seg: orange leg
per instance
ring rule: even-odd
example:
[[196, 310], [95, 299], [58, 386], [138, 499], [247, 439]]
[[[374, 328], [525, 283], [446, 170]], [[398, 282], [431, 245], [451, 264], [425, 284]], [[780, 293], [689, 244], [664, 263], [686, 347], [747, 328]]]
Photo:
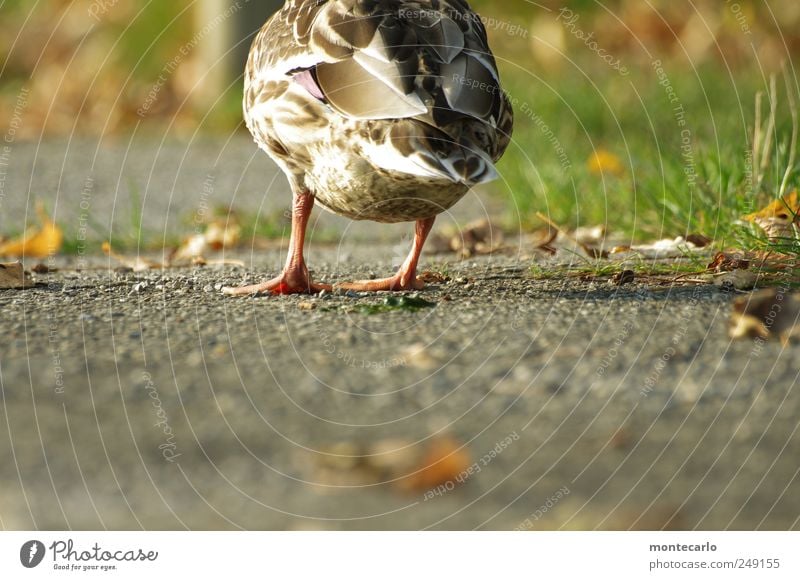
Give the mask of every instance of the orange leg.
[[331, 289], [331, 285], [317, 284], [313, 283], [306, 266], [303, 253], [306, 229], [310, 215], [314, 205], [314, 197], [306, 190], [293, 195], [292, 227], [287, 261], [283, 271], [279, 276], [260, 284], [249, 286], [233, 288], [224, 288], [222, 293], [233, 296], [243, 296], [266, 293], [277, 294], [298, 294], [307, 293], [312, 294]]
[[415, 237], [413, 247], [408, 257], [397, 273], [392, 277], [384, 279], [359, 281], [341, 284], [337, 284], [336, 287], [356, 291], [404, 291], [424, 288], [424, 283], [416, 277], [416, 271], [422, 249], [435, 221], [435, 217], [416, 221]]

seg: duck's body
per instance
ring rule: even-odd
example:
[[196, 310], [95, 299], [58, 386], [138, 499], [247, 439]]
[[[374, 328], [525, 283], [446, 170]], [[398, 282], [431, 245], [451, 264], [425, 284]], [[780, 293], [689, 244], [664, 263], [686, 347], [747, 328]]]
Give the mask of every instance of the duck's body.
[[429, 221], [428, 231], [435, 216], [453, 206], [472, 186], [496, 178], [495, 164], [510, 142], [513, 118], [510, 104], [502, 89], [482, 22], [463, 0], [291, 0], [266, 23], [254, 42], [245, 74], [244, 120], [259, 145], [283, 168], [291, 184], [298, 205], [298, 196], [306, 199], [304, 208], [316, 200], [327, 209], [355, 220], [367, 219], [380, 222]]
[[[368, 220], [390, 223], [422, 219], [434, 216], [452, 207], [469, 189], [465, 184], [440, 178], [423, 177], [409, 173], [385, 169], [370, 159], [364, 149], [371, 146], [370, 130], [364, 126], [375, 124], [336, 116], [327, 120], [326, 127], [315, 130], [316, 139], [302, 146], [302, 155], [307, 157], [308, 163], [301, 164], [302, 170], [297, 167], [297, 154], [285, 162], [277, 155], [272, 156], [285, 167], [293, 167], [297, 173], [286, 171], [313, 194], [317, 202], [330, 211], [354, 220]], [[385, 130], [385, 123], [370, 129], [374, 132]]]

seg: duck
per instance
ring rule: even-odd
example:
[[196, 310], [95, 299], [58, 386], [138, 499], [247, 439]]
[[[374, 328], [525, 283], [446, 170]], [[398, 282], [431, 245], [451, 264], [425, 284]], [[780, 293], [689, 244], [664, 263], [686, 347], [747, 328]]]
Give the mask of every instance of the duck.
[[416, 225], [412, 250], [397, 272], [388, 278], [339, 283], [335, 288], [364, 292], [421, 290], [425, 284], [416, 276], [420, 255], [437, 216], [457, 203], [472, 187], [498, 178], [496, 164], [511, 142], [513, 123], [512, 101], [502, 87], [496, 61], [490, 49], [485, 25], [465, 0], [289, 0], [261, 28], [251, 46], [244, 76], [244, 120], [256, 143], [284, 171], [292, 191], [292, 224], [287, 260], [281, 274], [258, 284], [223, 289], [229, 295], [316, 293], [333, 290], [333, 286], [312, 281], [304, 256], [306, 228], [314, 205], [351, 219], [389, 223], [412, 222]]

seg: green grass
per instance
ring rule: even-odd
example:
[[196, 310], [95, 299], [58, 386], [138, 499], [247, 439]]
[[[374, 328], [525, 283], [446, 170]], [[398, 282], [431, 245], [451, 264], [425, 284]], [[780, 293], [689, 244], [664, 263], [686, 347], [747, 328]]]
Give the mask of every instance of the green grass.
[[[589, 79], [578, 71], [549, 86], [521, 71], [506, 75], [505, 84], [510, 95], [523, 104], [533, 99], [535, 118], [517, 106], [514, 142], [499, 165], [505, 182], [495, 191], [509, 197], [508, 221], [528, 229], [541, 225], [535, 212], [543, 212], [555, 222], [569, 228], [605, 224], [609, 230], [624, 233], [640, 240], [698, 233], [715, 240], [718, 245], [744, 244], [749, 247], [757, 245], [758, 231], [738, 223], [741, 217], [766, 205], [776, 197], [788, 157], [787, 144], [791, 132], [788, 110], [777, 111], [777, 146], [762, 185], [755, 191], [748, 156], [752, 148], [755, 93], [764, 88], [753, 82], [733, 86], [716, 68], [710, 67], [700, 72], [701, 82], [675, 74], [671, 80], [685, 112], [685, 126], [681, 127], [664, 90], [650, 71], [639, 70], [624, 78], [606, 73]], [[621, 161], [624, 170], [618, 175], [593, 173], [588, 166], [589, 157], [598, 149], [610, 151]], [[798, 173], [791, 171], [787, 192], [798, 185]], [[682, 150], [687, 134], [689, 148]], [[557, 148], [566, 150], [567, 161]], [[796, 249], [796, 240], [788, 247]]]

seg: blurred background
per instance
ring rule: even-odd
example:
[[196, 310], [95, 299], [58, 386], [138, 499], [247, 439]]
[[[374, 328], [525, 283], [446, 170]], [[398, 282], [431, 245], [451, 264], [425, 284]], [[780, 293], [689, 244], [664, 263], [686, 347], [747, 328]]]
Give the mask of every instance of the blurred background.
[[[0, 0], [0, 264], [22, 257], [39, 288], [1, 291], [0, 388], [9, 446], [0, 434], [0, 528], [22, 529], [435, 528], [462, 529], [785, 529], [798, 527], [798, 347], [762, 339], [771, 323], [734, 311], [731, 288], [762, 283], [798, 284], [800, 239], [769, 240], [749, 216], [798, 187], [796, 58], [800, 47], [800, 3], [796, 0], [471, 0], [486, 25], [516, 117], [514, 140], [498, 166], [500, 179], [469, 194], [438, 221], [422, 261], [435, 286], [421, 301], [375, 296], [233, 300], [220, 295], [222, 286], [255, 283], [284, 264], [290, 193], [285, 177], [254, 143], [241, 121], [242, 70], [250, 39], [278, 3], [270, 0]], [[315, 210], [309, 226], [308, 263], [327, 282], [391, 274], [409, 252], [412, 226], [356, 222]], [[693, 253], [675, 241], [671, 260], [606, 250], [691, 235], [704, 248]], [[795, 260], [758, 273], [755, 250], [770, 244]], [[479, 475], [469, 465], [509, 439], [521, 439]], [[466, 473], [472, 478], [465, 488], [428, 502], [427, 492]], [[760, 329], [757, 341], [730, 339], [729, 320]], [[551, 223], [577, 242], [548, 249]], [[774, 335], [793, 314], [786, 299]], [[164, 451], [177, 443], [183, 458], [174, 464]], [[758, 298], [753, 308], [768, 312], [771, 302]]]
[[[515, 0], [500, 2], [473, 0], [472, 6], [482, 14], [517, 114], [515, 141], [500, 166], [504, 178], [486, 191], [487, 198], [506, 228], [539, 228], [538, 211], [568, 228], [597, 224], [638, 237], [671, 236], [697, 231], [723, 244], [742, 237], [737, 220], [775, 197], [790, 159], [792, 96], [798, 86], [793, 64], [800, 42], [800, 4], [793, 0], [577, 0], [569, 2]], [[280, 2], [276, 0], [200, 0], [184, 2], [117, 0], [5, 0], [0, 6], [0, 129], [18, 143], [95, 138], [105, 147], [127, 142], [132, 133], [156, 143], [193, 142], [209, 137], [221, 143], [247, 137], [241, 116], [242, 68], [252, 36]], [[767, 161], [753, 160], [756, 95], [764, 92], [762, 119], [769, 118], [769, 82], [776, 74], [774, 129]], [[8, 219], [8, 203], [2, 233], [22, 227], [18, 219]], [[134, 171], [122, 171], [122, 185], [138, 180]], [[262, 219], [262, 234], [281, 232]], [[125, 190], [153, 188], [148, 182]], [[141, 243], [141, 230], [128, 234]], [[79, 191], [60, 191], [64, 195], [79, 196]], [[222, 194], [214, 203], [226, 205]]]

